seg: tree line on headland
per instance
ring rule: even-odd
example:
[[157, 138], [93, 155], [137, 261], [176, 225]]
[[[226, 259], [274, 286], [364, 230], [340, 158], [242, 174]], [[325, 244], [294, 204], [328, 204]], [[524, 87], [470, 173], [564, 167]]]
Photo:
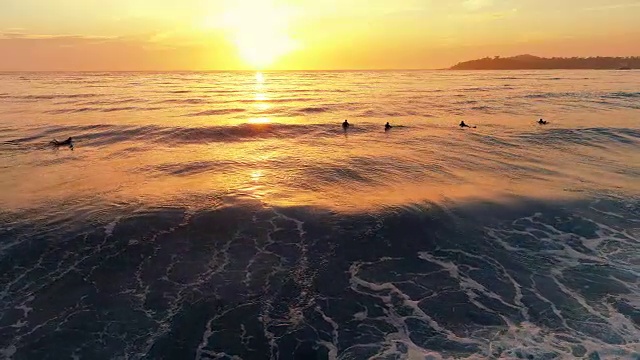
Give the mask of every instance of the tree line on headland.
[[565, 58], [559, 57], [549, 58], [545, 58], [529, 55], [521, 55], [517, 56], [504, 58], [497, 56], [492, 58], [488, 57], [459, 63], [449, 69], [454, 70], [518, 70], [541, 69], [588, 69], [619, 70], [640, 69], [640, 57], [593, 57], [583, 58], [579, 57]]

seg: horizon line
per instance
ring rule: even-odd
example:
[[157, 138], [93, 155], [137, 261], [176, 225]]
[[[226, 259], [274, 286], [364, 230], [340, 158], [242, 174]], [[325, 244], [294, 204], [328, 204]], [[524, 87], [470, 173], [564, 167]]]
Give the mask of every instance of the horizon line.
[[0, 69], [0, 73], [73, 73], [88, 73], [111, 72], [131, 73], [132, 72], [161, 72], [165, 73], [170, 72], [200, 72], [204, 73], [225, 72], [300, 72], [347, 72], [351, 71], [355, 72], [378, 71], [433, 71], [452, 70], [449, 68], [383, 68], [375, 69], [356, 68], [352, 69], [212, 69], [208, 70], [200, 69], [182, 69], [160, 70], [151, 69], [139, 70], [6, 70]]
[[290, 72], [388, 72], [411, 71], [451, 71], [455, 72], [466, 71], [471, 71], [475, 72], [482, 71], [556, 71], [560, 70], [579, 71], [607, 71], [616, 69], [582, 69], [578, 68], [574, 69], [483, 69], [463, 70], [450, 68], [413, 68], [365, 69], [308, 69], [310, 70], [298, 69], [293, 70], [283, 69], [255, 70], [0, 70], [0, 74], [21, 73], [226, 73], [257, 73]]
[[[526, 54], [521, 54], [512, 56], [490, 56], [480, 57], [475, 59], [462, 61], [447, 67], [439, 68], [357, 68], [331, 69], [141, 69], [119, 70], [98, 69], [82, 70], [58, 69], [43, 70], [33, 69], [0, 69], [0, 73], [99, 73], [103, 72], [120, 73], [144, 73], [142, 72], [153, 73], [186, 72], [215, 73], [220, 72], [347, 72], [351, 71], [355, 72], [378, 71], [442, 71], [446, 70], [461, 71], [453, 68], [457, 65], [468, 62], [498, 57], [504, 59], [516, 58], [523, 56], [530, 56], [543, 59], [564, 59], [571, 60], [576, 58], [580, 59], [599, 58], [635, 58], [640, 57], [640, 55], [614, 56], [598, 56], [548, 57]], [[568, 70], [599, 70], [597, 69], [565, 69]], [[518, 69], [504, 69], [498, 71], [513, 71]], [[529, 70], [553, 70], [551, 69], [526, 69]], [[472, 71], [483, 71], [484, 69], [478, 69]], [[486, 69], [488, 71], [495, 71], [497, 70]]]

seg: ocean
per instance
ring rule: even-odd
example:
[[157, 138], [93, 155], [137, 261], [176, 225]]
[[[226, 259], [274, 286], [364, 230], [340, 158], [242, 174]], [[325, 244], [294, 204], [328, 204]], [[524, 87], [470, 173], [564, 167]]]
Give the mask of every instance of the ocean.
[[[88, 73], [0, 73], [0, 358], [13, 359], [640, 359], [640, 71], [346, 71], [340, 72]], [[73, 148], [51, 146], [48, 142], [73, 137]], [[346, 132], [340, 127], [345, 118], [353, 125]], [[460, 120], [473, 128], [459, 129]], [[384, 132], [386, 121], [395, 127]]]

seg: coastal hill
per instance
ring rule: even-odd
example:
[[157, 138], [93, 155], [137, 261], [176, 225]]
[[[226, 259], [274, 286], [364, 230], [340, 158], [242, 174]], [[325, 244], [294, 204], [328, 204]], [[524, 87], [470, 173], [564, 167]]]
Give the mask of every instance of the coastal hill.
[[581, 58], [577, 57], [569, 58], [544, 58], [531, 55], [521, 55], [517, 56], [503, 58], [498, 56], [491, 58], [486, 58], [468, 61], [459, 63], [449, 69], [454, 70], [517, 70], [540, 69], [602, 69], [617, 70], [640, 69], [640, 57], [597, 57]]

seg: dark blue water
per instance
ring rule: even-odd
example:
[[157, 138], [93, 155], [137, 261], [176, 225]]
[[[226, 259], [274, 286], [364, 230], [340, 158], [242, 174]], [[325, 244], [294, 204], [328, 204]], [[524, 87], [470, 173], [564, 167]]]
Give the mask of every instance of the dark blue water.
[[[593, 358], [637, 358], [637, 337], [640, 320], [637, 299], [638, 234], [639, 202], [626, 199], [607, 199], [593, 202], [515, 201], [507, 205], [481, 202], [449, 207], [432, 203], [410, 204], [372, 213], [341, 214], [314, 207], [265, 208], [259, 203], [245, 202], [210, 210], [192, 212], [186, 209], [118, 207], [80, 219], [53, 222], [20, 219], [28, 214], [2, 214], [2, 302], [1, 334], [5, 356], [17, 358], [220, 358], [425, 358], [484, 358], [489, 357], [547, 359], [586, 356]], [[104, 224], [93, 217], [117, 219]]]

